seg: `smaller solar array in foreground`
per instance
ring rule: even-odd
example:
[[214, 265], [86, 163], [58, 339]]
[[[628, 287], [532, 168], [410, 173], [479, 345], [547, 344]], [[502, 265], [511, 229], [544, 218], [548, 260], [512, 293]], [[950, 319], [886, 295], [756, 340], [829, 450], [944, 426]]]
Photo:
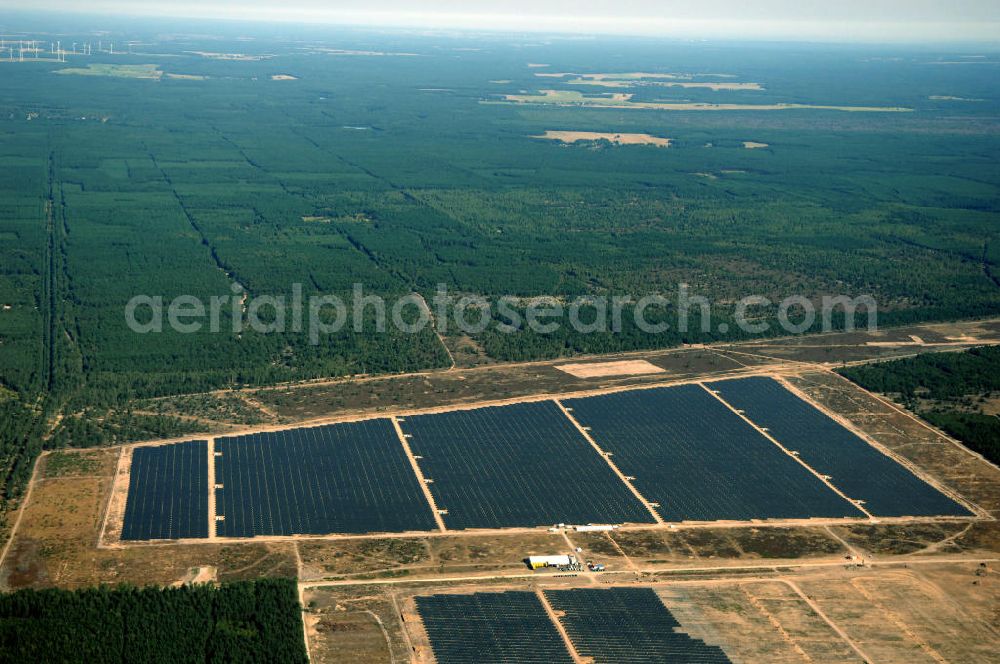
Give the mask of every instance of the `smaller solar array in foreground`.
[[363, 421], [218, 438], [215, 442], [216, 483], [223, 486], [216, 489], [217, 513], [225, 517], [216, 524], [218, 536], [243, 537], [274, 535], [385, 532], [435, 529], [435, 521], [390, 420], [376, 419]]
[[[545, 596], [578, 654], [598, 664], [649, 664], [667, 662], [682, 664], [728, 664], [730, 660], [721, 649], [678, 630], [681, 626], [651, 588], [544, 590]], [[416, 596], [416, 605], [438, 664], [559, 664], [573, 661], [564, 642], [536, 593], [521, 591]]]
[[830, 482], [852, 499], [864, 501], [865, 508], [876, 516], [973, 516], [969, 511], [915, 475], [906, 468], [813, 406], [789, 391], [773, 379], [761, 376], [710, 383], [709, 388], [717, 391], [722, 398], [734, 407], [744, 411], [747, 417], [764, 428], [785, 447], [796, 452], [800, 458], [818, 472], [830, 477]]
[[133, 450], [121, 540], [142, 540], [196, 538], [208, 537], [208, 482], [207, 441], [199, 440], [156, 446], [141, 446]]
[[445, 524], [452, 528], [530, 527], [555, 523], [652, 523], [652, 516], [552, 400], [408, 417], [401, 423], [425, 476], [432, 479], [431, 489], [439, 508], [446, 509]]
[[438, 664], [572, 664], [573, 660], [555, 626], [550, 620], [536, 593], [520, 591], [510, 591], [501, 593], [449, 594], [416, 597], [416, 605]]
[[607, 589], [574, 589], [545, 591], [546, 598], [554, 610], [563, 613], [559, 618], [577, 652], [584, 657], [591, 657], [594, 664], [657, 664], [665, 662], [681, 664], [725, 664], [731, 661], [720, 648], [678, 631], [681, 626], [651, 588], [620, 587]]

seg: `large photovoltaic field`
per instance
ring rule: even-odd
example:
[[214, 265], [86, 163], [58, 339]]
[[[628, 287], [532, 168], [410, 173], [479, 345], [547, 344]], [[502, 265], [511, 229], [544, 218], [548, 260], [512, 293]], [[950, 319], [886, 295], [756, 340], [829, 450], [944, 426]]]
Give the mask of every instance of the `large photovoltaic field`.
[[748, 417], [760, 426], [767, 428], [770, 434], [788, 449], [796, 451], [801, 459], [817, 471], [831, 477], [830, 481], [852, 499], [862, 501], [866, 509], [876, 516], [972, 516], [969, 511], [916, 476], [907, 469], [814, 407], [782, 387], [777, 381], [762, 376], [707, 384], [733, 406], [744, 411]]
[[699, 385], [684, 385], [676, 387], [638, 390], [564, 401], [574, 417], [591, 430], [591, 434], [625, 474], [636, 477], [634, 484], [646, 499], [659, 504], [658, 513], [667, 521], [745, 520], [774, 518], [857, 517], [863, 514], [835, 493], [808, 470], [759, 433]]
[[435, 521], [389, 419], [377, 419], [356, 422], [220, 438], [215, 441], [216, 481], [224, 486], [216, 490], [217, 512], [225, 518], [217, 524], [217, 535], [236, 537], [272, 535], [384, 532], [434, 529]]
[[165, 445], [137, 447], [133, 451], [128, 494], [121, 537], [124, 540], [137, 540], [203, 538], [208, 536], [208, 482], [207, 441], [199, 440]]
[[554, 523], [590, 523], [653, 522], [653, 517], [552, 401], [543, 401], [411, 417], [400, 424], [411, 437], [409, 442], [426, 476], [434, 480], [431, 489], [439, 508], [447, 510], [446, 525], [456, 528], [477, 528], [550, 525]]
[[511, 664], [519, 661], [528, 664], [571, 664], [573, 660], [556, 628], [550, 620], [538, 596], [533, 592], [511, 591], [502, 593], [448, 594], [416, 597], [416, 605], [427, 633], [438, 664]]
[[[201, 441], [135, 449], [122, 534], [124, 540], [208, 537], [208, 523], [214, 523], [217, 537], [433, 531], [438, 523], [424, 488], [430, 491], [447, 529], [532, 527], [563, 523], [653, 523], [651, 511], [616, 474], [612, 462], [665, 522], [866, 517], [865, 510], [875, 516], [972, 516], [971, 512], [771, 378], [754, 377], [708, 383], [638, 389], [556, 401], [551, 400], [400, 417], [397, 426], [388, 418], [224, 437], [214, 440], [216, 513], [208, 514], [207, 442]], [[413, 466], [418, 466], [428, 485], [422, 487]], [[586, 436], [610, 456], [604, 459]]]
[[651, 588], [619, 587], [606, 589], [594, 589], [586, 588], [546, 591], [544, 595], [554, 610], [563, 613], [559, 618], [576, 650], [583, 657], [591, 657], [594, 664], [653, 664], [666, 662], [710, 664], [724, 664], [731, 661], [720, 648], [676, 630], [682, 627]]

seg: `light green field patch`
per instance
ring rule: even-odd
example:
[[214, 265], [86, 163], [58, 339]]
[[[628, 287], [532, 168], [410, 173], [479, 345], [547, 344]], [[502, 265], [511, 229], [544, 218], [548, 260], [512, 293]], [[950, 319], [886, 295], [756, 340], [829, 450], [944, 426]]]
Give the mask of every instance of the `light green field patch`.
[[303, 216], [302, 221], [306, 223], [369, 223], [373, 220], [367, 214], [361, 213], [332, 216], [321, 215]]
[[631, 102], [632, 95], [619, 93], [602, 96], [585, 96], [582, 92], [563, 90], [541, 90], [537, 95], [504, 95], [504, 102], [482, 102], [491, 103], [539, 104], [567, 107], [633, 109], [681, 111], [763, 111], [811, 109], [816, 110], [832, 110], [850, 112], [912, 112], [911, 108], [897, 107], [844, 106], [779, 103], [775, 104], [737, 104], [690, 102], [682, 103], [654, 102]]
[[582, 77], [565, 81], [569, 85], [583, 85], [610, 88], [627, 88], [643, 86], [675, 87], [689, 89], [705, 89], [713, 91], [762, 91], [766, 88], [755, 82], [714, 82], [686, 81], [668, 81], [636, 79], [632, 78], [626, 79], [602, 78], [598, 79]]
[[100, 163], [99, 170], [106, 174], [110, 177], [118, 179], [127, 179], [129, 175], [127, 160], [123, 159], [103, 159]]
[[192, 160], [190, 161], [159, 161], [160, 165], [165, 169], [174, 168], [197, 169], [226, 169], [237, 168], [245, 166], [246, 162], [242, 160]]
[[0, 155], [0, 161], [5, 167], [10, 168], [17, 167], [21, 168], [28, 167], [39, 167], [43, 165], [44, 161], [38, 158], [13, 155]]
[[99, 63], [90, 64], [85, 68], [78, 68], [74, 67], [55, 70], [55, 73], [67, 75], [100, 76], [139, 79], [159, 80], [164, 75], [157, 64], [110, 64]]

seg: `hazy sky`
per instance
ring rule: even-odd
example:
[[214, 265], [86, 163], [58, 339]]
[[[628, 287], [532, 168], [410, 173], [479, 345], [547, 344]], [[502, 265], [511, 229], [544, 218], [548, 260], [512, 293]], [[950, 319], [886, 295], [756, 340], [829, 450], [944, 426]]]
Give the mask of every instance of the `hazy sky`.
[[0, 0], [0, 9], [49, 9], [124, 14], [319, 22], [420, 27], [451, 27], [655, 35], [679, 37], [788, 39], [836, 41], [1000, 41], [1000, 0], [445, 0], [418, 2], [399, 0], [364, 0], [356, 1], [288, 0], [281, 2], [262, 0], [91, 0]]

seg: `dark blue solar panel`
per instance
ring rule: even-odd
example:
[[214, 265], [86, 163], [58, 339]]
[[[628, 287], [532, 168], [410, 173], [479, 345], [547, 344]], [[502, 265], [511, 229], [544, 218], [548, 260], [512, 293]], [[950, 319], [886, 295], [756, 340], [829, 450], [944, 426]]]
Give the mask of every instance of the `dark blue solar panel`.
[[759, 426], [767, 428], [770, 434], [787, 448], [798, 452], [801, 459], [818, 472], [831, 477], [831, 482], [852, 499], [863, 500], [866, 509], [878, 516], [970, 516], [969, 511], [925, 482], [843, 426], [787, 390], [770, 377], [753, 377], [709, 383], [709, 387], [717, 391], [728, 403], [741, 410]]
[[613, 459], [623, 473], [636, 478], [634, 484], [646, 499], [660, 504], [660, 516], [669, 521], [692, 520], [741, 520], [774, 518], [859, 517], [863, 514], [697, 384], [674, 387], [636, 390], [563, 401], [580, 424], [591, 428], [591, 434], [604, 450], [613, 453]]
[[364, 421], [219, 438], [215, 442], [216, 481], [224, 486], [216, 490], [217, 512], [225, 519], [216, 524], [219, 536], [245, 537], [271, 535], [388, 532], [435, 529], [436, 525], [430, 508], [390, 420], [377, 419]]
[[436, 662], [440, 664], [571, 664], [573, 660], [555, 626], [550, 620], [536, 593], [513, 591], [498, 593], [451, 594], [416, 597], [416, 606], [428, 635]]
[[561, 523], [592, 523], [653, 522], [653, 517], [553, 402], [545, 401], [408, 417], [400, 425], [411, 437], [409, 443], [426, 477], [434, 480], [430, 487], [439, 508], [448, 510], [443, 520], [449, 528], [523, 527]]
[[139, 540], [193, 538], [204, 538], [208, 536], [208, 482], [207, 441], [192, 441], [165, 445], [136, 447], [133, 451], [122, 536], [122, 540]]
[[720, 648], [678, 631], [680, 625], [651, 588], [626, 588], [582, 589], [544, 591], [547, 599], [555, 611], [565, 613], [559, 619], [578, 653], [583, 657], [592, 657], [594, 664], [655, 664], [667, 662], [681, 664], [727, 664], [731, 661]]

